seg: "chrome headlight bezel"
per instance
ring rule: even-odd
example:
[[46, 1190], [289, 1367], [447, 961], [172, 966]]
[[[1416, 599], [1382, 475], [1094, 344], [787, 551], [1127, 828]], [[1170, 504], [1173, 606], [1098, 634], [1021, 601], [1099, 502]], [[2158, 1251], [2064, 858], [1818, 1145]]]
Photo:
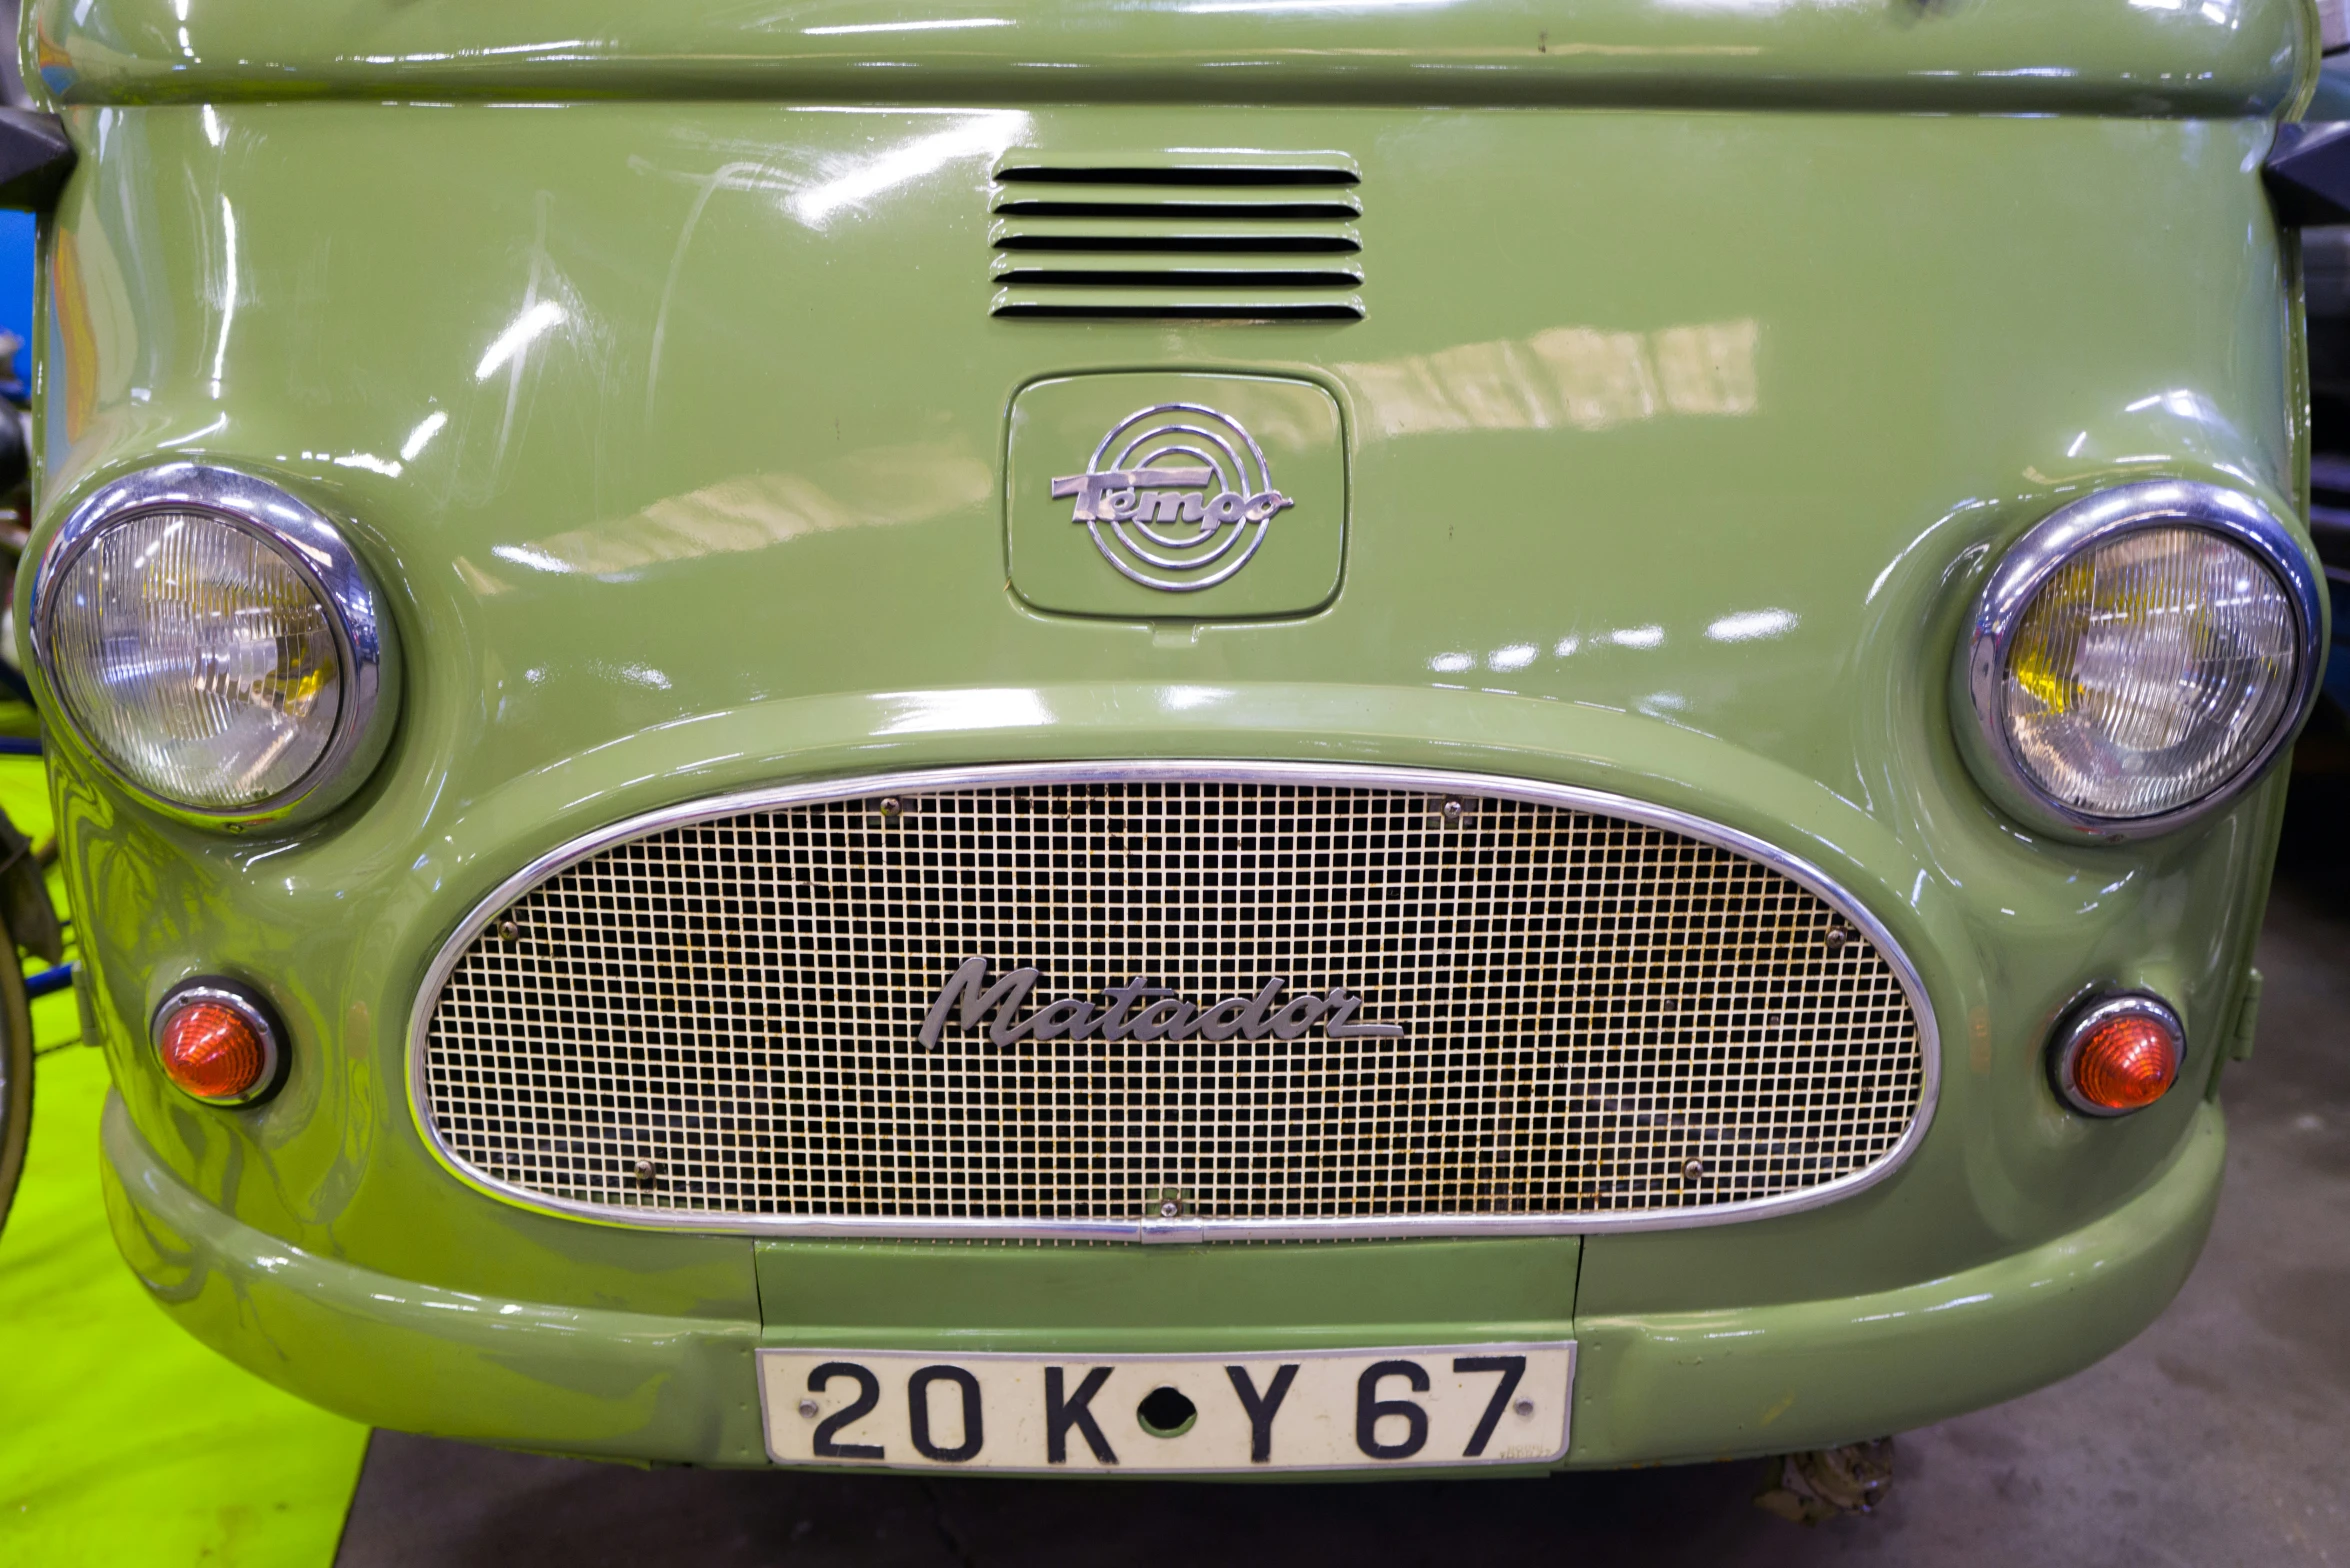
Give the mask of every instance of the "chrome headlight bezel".
[[[2058, 508], [2011, 544], [1981, 591], [1952, 669], [1952, 726], [1962, 755], [1979, 785], [2011, 818], [2072, 842], [2118, 843], [2167, 833], [2221, 807], [2264, 776], [2315, 704], [2321, 674], [2324, 603], [2316, 572], [2290, 530], [2264, 504], [2238, 491], [2190, 480], [2157, 480], [2108, 488]], [[2085, 812], [2043, 791], [2018, 758], [2001, 710], [2003, 677], [2011, 644], [2036, 595], [2056, 572], [2078, 556], [2134, 532], [2177, 526], [2207, 531], [2246, 551], [2276, 579], [2295, 615], [2298, 663], [2293, 688], [2262, 743], [2223, 782], [2187, 804], [2145, 817], [2114, 817]]]
[[[398, 705], [400, 673], [396, 634], [375, 581], [335, 519], [277, 484], [231, 468], [187, 461], [145, 469], [105, 484], [76, 507], [46, 546], [34, 577], [29, 615], [31, 647], [52, 716], [117, 785], [152, 809], [181, 821], [235, 831], [255, 825], [296, 823], [322, 815], [343, 802], [367, 779], [387, 746]], [[328, 742], [316, 762], [293, 785], [266, 799], [237, 808], [210, 809], [165, 797], [126, 772], [91, 736], [54, 678], [53, 616], [57, 586], [77, 559], [110, 528], [151, 512], [196, 510], [258, 539], [282, 556], [320, 599], [334, 640], [342, 694]]]

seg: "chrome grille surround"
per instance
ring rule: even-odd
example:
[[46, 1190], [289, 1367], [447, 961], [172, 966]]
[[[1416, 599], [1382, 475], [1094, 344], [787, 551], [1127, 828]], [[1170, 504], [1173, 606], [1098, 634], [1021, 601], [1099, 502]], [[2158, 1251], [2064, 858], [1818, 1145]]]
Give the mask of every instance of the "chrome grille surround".
[[[1882, 1179], [1915, 1149], [1932, 1117], [1940, 1055], [1924, 986], [1879, 922], [1810, 866], [1744, 834], [1598, 791], [1483, 775], [1294, 763], [1138, 762], [1005, 765], [825, 781], [698, 801], [616, 824], [540, 858], [483, 899], [429, 968], [411, 1023], [411, 1094], [419, 1129], [451, 1170], [481, 1189], [540, 1211], [654, 1227], [805, 1235], [1185, 1241], [1568, 1233], [1720, 1223], [1826, 1204]], [[915, 1042], [938, 988], [970, 956], [1043, 969], [1033, 1000], [1089, 996], [1143, 974], [1204, 1005], [1280, 973], [1296, 992], [1344, 985], [1365, 997], [1362, 1020], [1402, 1024], [1403, 1038], [990, 1044], [986, 1032], [949, 1026], [935, 1052]], [[878, 907], [871, 889], [920, 889]]]

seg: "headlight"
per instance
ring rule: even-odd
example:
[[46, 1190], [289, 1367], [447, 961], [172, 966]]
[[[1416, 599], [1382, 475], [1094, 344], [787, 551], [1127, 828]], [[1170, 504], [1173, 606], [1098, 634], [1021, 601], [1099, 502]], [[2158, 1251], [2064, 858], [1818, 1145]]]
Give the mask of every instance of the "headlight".
[[2293, 733], [2314, 698], [2321, 612], [2315, 576], [2289, 532], [2258, 503], [2231, 491], [2182, 481], [2118, 487], [2061, 508], [2016, 542], [1985, 589], [1956, 675], [1961, 747], [1985, 788], [2020, 819], [2071, 836], [2113, 840], [2167, 830], [2222, 802], [2255, 780]]
[[349, 794], [381, 753], [395, 707], [396, 666], [379, 597], [341, 533], [324, 515], [277, 487], [236, 472], [183, 463], [149, 470], [106, 486], [75, 511], [48, 547], [35, 580], [33, 618], [35, 658], [74, 732], [126, 784], [156, 805], [193, 819], [231, 825], [317, 814]]

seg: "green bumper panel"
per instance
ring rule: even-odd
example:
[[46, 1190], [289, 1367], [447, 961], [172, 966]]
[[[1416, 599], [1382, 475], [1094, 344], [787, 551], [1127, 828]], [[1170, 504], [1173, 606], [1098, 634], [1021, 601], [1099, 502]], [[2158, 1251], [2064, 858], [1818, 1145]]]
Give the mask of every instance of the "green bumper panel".
[[711, 1463], [756, 1463], [763, 1452], [751, 1378], [758, 1324], [520, 1302], [424, 1285], [337, 1262], [287, 1246], [205, 1203], [163, 1167], [132, 1125], [118, 1096], [109, 1096], [102, 1127], [108, 1213], [119, 1247], [153, 1297], [194, 1335], [255, 1373], [319, 1405], [373, 1424], [465, 1439], [599, 1456]]
[[[421, 1285], [303, 1252], [240, 1223], [198, 1197], [163, 1167], [112, 1098], [104, 1122], [110, 1220], [126, 1257], [157, 1300], [196, 1336], [305, 1398], [372, 1423], [520, 1447], [703, 1464], [761, 1463], [751, 1355], [756, 1344], [858, 1343], [944, 1352], [1068, 1346], [1072, 1351], [1414, 1343], [1558, 1333], [1566, 1328], [1579, 1249], [1573, 1239], [1248, 1248], [994, 1248], [763, 1244], [757, 1251], [767, 1326], [515, 1301]], [[1591, 1317], [1571, 1323], [1582, 1353], [1569, 1467], [1595, 1467], [1807, 1448], [1915, 1426], [2015, 1395], [2089, 1364], [2131, 1338], [2160, 1311], [2190, 1271], [2212, 1219], [2226, 1147], [2221, 1113], [2207, 1104], [2173, 1161], [2135, 1196], [2073, 1234], [1949, 1277], [1866, 1296], [1725, 1311]], [[1053, 1301], [1059, 1327], [1034, 1326], [1037, 1301]], [[1329, 1320], [1313, 1327], [1294, 1309], [1310, 1300]]]
[[2069, 1235], [1954, 1275], [1872, 1295], [1730, 1311], [1585, 1317], [1577, 1321], [1581, 1359], [1571, 1464], [1692, 1460], [1823, 1447], [1910, 1429], [2023, 1394], [2085, 1368], [2131, 1340], [2158, 1316], [2192, 1271], [2216, 1210], [2226, 1145], [2223, 1114], [2207, 1102], [2172, 1162], [2128, 1201]]

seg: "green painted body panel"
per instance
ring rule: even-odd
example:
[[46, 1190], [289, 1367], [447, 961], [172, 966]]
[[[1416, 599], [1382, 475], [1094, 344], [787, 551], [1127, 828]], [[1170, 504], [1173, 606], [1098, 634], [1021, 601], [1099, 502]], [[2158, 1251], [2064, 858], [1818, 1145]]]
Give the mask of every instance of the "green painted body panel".
[[[746, 1320], [688, 1321], [434, 1289], [302, 1251], [240, 1224], [166, 1172], [116, 1102], [105, 1121], [109, 1212], [127, 1261], [186, 1327], [262, 1376], [369, 1421], [448, 1435], [610, 1457], [721, 1464], [759, 1464], [763, 1453], [750, 1367], [757, 1344], [983, 1351], [1186, 1351], [1560, 1336], [1570, 1327], [1556, 1312], [1575, 1287], [1572, 1238], [1281, 1248], [1049, 1249], [890, 1244], [758, 1244], [771, 1327]], [[1769, 1306], [1577, 1316], [1580, 1359], [1570, 1465], [1595, 1466], [1800, 1449], [1931, 1421], [2064, 1377], [2129, 1340], [2166, 1304], [2196, 1260], [2215, 1207], [2225, 1142], [2219, 1110], [2205, 1106], [2173, 1159], [2125, 1202], [2071, 1234], [1968, 1270], [1885, 1291]]]
[[2216, 1208], [2226, 1141], [2219, 1110], [2202, 1106], [2172, 1162], [2127, 1201], [2064, 1236], [1957, 1273], [1854, 1297], [1665, 1312], [1613, 1310], [1586, 1297], [1579, 1299], [1577, 1328], [1584, 1364], [1577, 1401], [1575, 1458], [1588, 1463], [1638, 1458], [1703, 1459], [1728, 1454], [1802, 1450], [1920, 1426], [2051, 1383], [2085, 1367], [2135, 1337], [2172, 1299], [2196, 1261]]
[[2315, 78], [2315, 12], [2294, 0], [2239, 0], [2219, 6], [2128, 6], [2100, 0], [1975, 0], [1963, 5], [1884, 3], [1669, 4], [1658, 0], [1481, 0], [1475, 4], [1335, 6], [1188, 0], [1085, 0], [936, 6], [917, 30], [892, 0], [838, 0], [819, 9], [644, 4], [639, 0], [527, 0], [487, 7], [460, 0], [363, 0], [336, 7], [288, 7], [271, 0], [210, 0], [192, 12], [171, 0], [44, 0], [30, 8], [33, 58], [53, 93], [66, 102], [184, 102], [287, 97], [786, 98], [806, 102], [1203, 102], [1244, 103], [1834, 105], [1857, 108], [2231, 115], [2273, 113]]
[[[1544, 1340], [1570, 1337], [1580, 1241], [1573, 1237], [1353, 1243], [1284, 1248], [1278, 1267], [1269, 1269], [1250, 1245], [1039, 1247], [762, 1241], [756, 1249], [767, 1344], [929, 1347], [953, 1343], [975, 1350], [1208, 1351], [1433, 1342], [1472, 1324], [1471, 1340]], [[957, 1246], [951, 1295], [935, 1291], [940, 1245]]]
[[[2221, 1140], [2202, 1094], [2099, 1125], [2061, 1109], [2041, 1070], [2049, 1023], [2089, 983], [2149, 984], [2180, 1005], [2200, 1086], [2229, 1040], [2278, 822], [2281, 774], [2181, 833], [2111, 849], [2034, 840], [1991, 810], [1955, 755], [1944, 694], [1956, 630], [2001, 545], [2086, 488], [2165, 474], [2232, 484], [2295, 516], [2304, 461], [2293, 272], [2255, 173], [2271, 127], [2311, 69], [2300, 7], [2254, 2], [2231, 30], [2122, 6], [1978, 4], [1900, 24], [1848, 6], [1694, 15], [1634, 4], [1574, 8], [1587, 47], [1411, 93], [1394, 47], [1476, 64], [1476, 28], [1544, 29], [1543, 8], [1467, 7], [1272, 25], [1252, 108], [1115, 101], [1120, 79], [1210, 99], [1172, 13], [1061, 8], [1051, 41], [1102, 65], [1050, 107], [1021, 99], [1008, 58], [922, 53], [891, 85], [922, 108], [825, 101], [842, 57], [682, 8], [387, 6], [373, 23], [239, 3], [202, 9], [203, 64], [174, 66], [164, 4], [39, 8], [39, 60], [85, 156], [46, 235], [39, 540], [103, 480], [169, 455], [244, 464], [337, 511], [389, 587], [408, 664], [400, 727], [374, 780], [322, 825], [245, 840], [163, 821], [65, 747], [52, 768], [66, 864], [121, 1106], [108, 1125], [125, 1251], [190, 1327], [272, 1378], [363, 1419], [566, 1451], [756, 1462], [749, 1346], [815, 1332], [958, 1344], [957, 1331], [1179, 1348], [1243, 1330], [1318, 1343], [1457, 1343], [1496, 1323], [1571, 1323], [1588, 1348], [1572, 1464], [1619, 1463], [1854, 1438], [1990, 1400], [2094, 1359], [2157, 1311], [2200, 1245]], [[1169, 756], [1415, 764], [1584, 785], [1691, 812], [1800, 854], [1882, 919], [1923, 976], [1942, 1041], [1942, 1095], [1923, 1145], [1891, 1178], [1840, 1203], [1767, 1221], [1549, 1243], [1349, 1244], [1395, 1278], [1355, 1287], [1331, 1248], [1169, 1249], [1151, 1258], [906, 1244], [866, 1251], [626, 1229], [525, 1212], [462, 1185], [428, 1150], [407, 1097], [407, 1029], [425, 967], [476, 901], [531, 858], [632, 813], [796, 778], [988, 761]], [[1336, 398], [1348, 459], [1344, 581], [1315, 613], [1234, 622], [1039, 613], [1006, 582], [1006, 414], [1023, 385], [1091, 372], [1289, 376]], [[1274, 325], [1010, 321], [989, 316], [988, 174], [1005, 152], [1227, 145], [1346, 152], [1361, 168], [1364, 320]], [[176, 1097], [142, 1043], [146, 1017], [172, 982], [210, 971], [263, 985], [290, 1022], [294, 1067], [277, 1100], [230, 1115]], [[1696, 1376], [1677, 1346], [1715, 1322], [1788, 1337], [1793, 1350]], [[1234, 1305], [1181, 1331], [1117, 1306], [1153, 1270]], [[960, 1326], [887, 1314], [907, 1295], [969, 1307]], [[484, 52], [534, 38], [593, 38], [568, 60]], [[1924, 1313], [1976, 1278], [2013, 1308]], [[490, 95], [540, 103], [237, 100]], [[972, 36], [998, 52], [1032, 41], [1027, 20]], [[2077, 108], [2051, 117], [1895, 110]], [[1901, 1333], [1853, 1326], [1888, 1301]], [[1488, 1273], [1493, 1307], [1453, 1287]]]
[[420, 1283], [321, 1258], [242, 1225], [181, 1184], [158, 1164], [115, 1100], [103, 1120], [109, 1218], [127, 1262], [182, 1326], [262, 1376], [320, 1404], [374, 1425], [609, 1457], [751, 1464], [763, 1454], [752, 1386], [752, 1355], [759, 1338], [755, 1313], [695, 1317], [523, 1300]]

